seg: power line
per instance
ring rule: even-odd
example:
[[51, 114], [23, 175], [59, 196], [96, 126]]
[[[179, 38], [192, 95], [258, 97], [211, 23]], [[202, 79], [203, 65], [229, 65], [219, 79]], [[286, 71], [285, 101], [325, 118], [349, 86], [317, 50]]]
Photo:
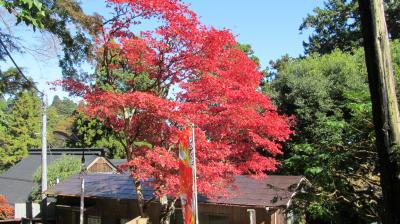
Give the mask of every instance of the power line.
[[20, 74], [26, 81], [30, 83], [30, 86], [43, 96], [45, 94], [39, 90], [38, 89], [35, 84], [34, 82], [27, 78], [15, 61], [10, 53], [4, 43], [0, 37], [0, 43], [4, 49], [6, 53], [16, 68], [17, 70]]

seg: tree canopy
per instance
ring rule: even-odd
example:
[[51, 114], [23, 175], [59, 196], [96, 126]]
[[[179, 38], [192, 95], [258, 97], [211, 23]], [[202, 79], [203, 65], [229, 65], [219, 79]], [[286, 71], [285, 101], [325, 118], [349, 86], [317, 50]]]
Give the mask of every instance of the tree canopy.
[[[80, 172], [81, 170], [81, 162], [80, 158], [66, 155], [55, 161], [49, 165], [47, 169], [48, 183], [48, 187], [55, 186], [57, 180], [62, 181], [71, 176]], [[33, 201], [41, 201], [41, 166], [35, 172], [33, 176], [34, 186], [30, 196]]]
[[[360, 23], [360, 19], [357, 0], [326, 0], [324, 3], [324, 7], [318, 7], [314, 9], [312, 14], [308, 14], [299, 28], [301, 32], [307, 29], [311, 29], [313, 33], [310, 36], [308, 42], [304, 42], [305, 52], [308, 54], [313, 52], [323, 54], [332, 52], [335, 49], [339, 49], [346, 52], [351, 52], [356, 47], [362, 47], [362, 39]], [[400, 38], [400, 20], [399, 22], [400, 5], [400, 1], [385, 0], [384, 2], [385, 6], [386, 18], [389, 35], [392, 40]]]
[[[338, 50], [322, 56], [315, 54], [303, 59], [287, 59], [277, 67], [276, 78], [269, 87], [274, 91], [274, 99], [280, 111], [289, 115], [296, 114], [295, 134], [292, 141], [284, 147], [283, 165], [280, 172], [292, 174], [305, 175], [314, 186], [314, 190], [300, 200], [298, 206], [308, 212], [309, 217], [321, 221], [333, 221], [337, 223], [342, 223], [350, 220], [354, 223], [361, 223], [377, 221], [380, 207], [381, 193], [378, 173], [376, 169], [377, 163], [377, 156], [374, 143], [375, 139], [373, 129], [370, 98], [362, 49], [357, 49], [350, 53], [344, 53]], [[396, 74], [399, 74], [398, 52], [400, 48], [399, 41], [394, 41], [392, 45]]]
[[16, 98], [7, 103], [7, 107], [3, 108], [1, 120], [4, 131], [0, 137], [0, 166], [2, 170], [17, 162], [26, 156], [29, 148], [37, 148], [40, 144], [40, 118], [41, 112], [39, 99], [32, 91], [24, 91], [19, 93]]
[[[72, 93], [82, 95], [86, 104], [83, 110], [86, 114], [103, 122], [105, 126], [111, 129], [123, 145], [128, 162], [125, 166], [137, 181], [152, 178], [158, 196], [170, 195], [176, 198], [178, 191], [178, 136], [181, 130], [189, 127], [191, 123], [195, 123], [199, 192], [209, 196], [226, 193], [226, 186], [232, 184], [234, 175], [247, 174], [260, 177], [267, 172], [276, 170], [279, 163], [273, 158], [281, 152], [281, 143], [289, 139], [291, 118], [277, 113], [276, 108], [268, 97], [257, 91], [263, 75], [258, 70], [258, 64], [245, 53], [228, 30], [220, 30], [202, 25], [194, 12], [190, 10], [186, 4], [176, 0], [148, 1], [129, 0], [131, 1], [108, 1], [114, 6], [116, 16], [104, 29], [105, 33], [97, 47], [98, 63], [94, 85], [77, 79], [65, 79], [61, 84]], [[136, 33], [135, 25], [149, 21], [155, 21], [159, 25], [153, 30]], [[171, 89], [177, 86], [182, 90], [175, 92]]]

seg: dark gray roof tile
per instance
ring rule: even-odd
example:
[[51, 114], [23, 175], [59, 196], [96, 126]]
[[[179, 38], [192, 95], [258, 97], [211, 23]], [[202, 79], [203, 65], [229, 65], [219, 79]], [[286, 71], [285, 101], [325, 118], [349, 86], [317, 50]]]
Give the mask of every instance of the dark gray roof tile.
[[[271, 206], [286, 206], [293, 195], [295, 188], [290, 186], [297, 186], [302, 180], [302, 176], [277, 176], [271, 175], [266, 178], [260, 179], [254, 179], [247, 176], [239, 176], [235, 178], [235, 184], [238, 188], [231, 191], [230, 197], [222, 197], [214, 199], [207, 198], [200, 195], [199, 202], [210, 203], [240, 205], [247, 205], [264, 207]], [[126, 174], [89, 174], [85, 176], [85, 197], [119, 199], [136, 199], [136, 194], [134, 184], [132, 178]], [[56, 195], [71, 196], [80, 196], [80, 182], [79, 175], [75, 175], [47, 191], [47, 195], [58, 196]], [[146, 201], [153, 197], [153, 191], [150, 187], [145, 185], [143, 192]]]
[[[19, 162], [0, 175], [0, 194], [5, 195], [8, 200], [11, 204], [19, 203], [23, 203], [27, 201], [34, 185], [33, 180], [33, 176], [36, 170], [40, 167], [41, 163], [41, 154], [33, 152], [24, 159]], [[53, 154], [51, 150], [47, 155], [48, 163], [49, 164], [53, 163], [56, 160], [62, 157], [63, 155], [68, 154], [68, 152], [60, 153], [55, 153]], [[95, 155], [85, 155], [85, 164], [88, 165], [98, 156]], [[76, 157], [80, 159], [82, 155], [69, 155]]]

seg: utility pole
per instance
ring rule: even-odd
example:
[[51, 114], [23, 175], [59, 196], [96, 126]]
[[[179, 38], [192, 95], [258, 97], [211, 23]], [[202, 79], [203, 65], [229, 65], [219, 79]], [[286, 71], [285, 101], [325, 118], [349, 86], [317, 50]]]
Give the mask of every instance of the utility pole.
[[41, 162], [42, 166], [41, 173], [41, 178], [42, 182], [41, 183], [42, 195], [42, 199], [46, 199], [46, 195], [44, 193], [47, 189], [47, 134], [46, 130], [47, 124], [47, 118], [46, 114], [47, 104], [47, 98], [46, 94], [43, 89], [42, 100], [42, 132], [41, 137], [42, 153]]
[[41, 181], [42, 203], [42, 218], [44, 223], [47, 223], [47, 198], [45, 192], [47, 189], [47, 131], [46, 133], [47, 127], [47, 118], [46, 114], [47, 104], [47, 96], [44, 90], [43, 91], [41, 95], [42, 95], [42, 135], [41, 142], [42, 146], [41, 161], [42, 166], [41, 173]]
[[80, 177], [81, 181], [81, 187], [80, 204], [80, 224], [84, 224], [84, 205], [85, 185], [85, 181], [84, 177], [86, 173], [85, 158], [85, 149], [82, 150], [81, 167]]
[[380, 178], [383, 196], [382, 211], [380, 211], [382, 222], [385, 224], [400, 224], [400, 207], [398, 204], [400, 201], [400, 181], [399, 177], [400, 173], [399, 165], [396, 160], [395, 154], [400, 152], [400, 139], [399, 114], [395, 88], [395, 81], [393, 71], [388, 33], [385, 20], [383, 0], [358, 0], [362, 26], [365, 54], [372, 105], [373, 115], [376, 137], [376, 144], [378, 155]]

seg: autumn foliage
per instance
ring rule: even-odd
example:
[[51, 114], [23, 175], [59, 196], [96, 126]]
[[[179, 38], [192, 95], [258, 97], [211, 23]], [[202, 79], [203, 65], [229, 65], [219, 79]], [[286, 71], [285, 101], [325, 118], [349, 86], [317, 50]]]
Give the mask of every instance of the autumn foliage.
[[[258, 177], [264, 176], [268, 171], [274, 171], [279, 164], [274, 158], [277, 154], [281, 154], [281, 143], [287, 140], [291, 133], [290, 124], [291, 118], [278, 114], [270, 99], [258, 91], [259, 85], [262, 75], [257, 69], [256, 63], [251, 60], [238, 48], [238, 44], [229, 30], [220, 30], [202, 25], [193, 11], [189, 10], [188, 5], [176, 0], [108, 0], [115, 9], [115, 17], [104, 26], [102, 31], [103, 35], [97, 39], [98, 68], [96, 72], [96, 80], [90, 84], [75, 80], [65, 80], [61, 83], [72, 92], [83, 97], [86, 105], [83, 109], [88, 115], [98, 118], [115, 131], [124, 144], [129, 162], [123, 167], [129, 169], [136, 179], [152, 179], [159, 195], [169, 194], [174, 196], [178, 190], [178, 132], [195, 123], [198, 182], [199, 191], [208, 196], [226, 193], [226, 186], [231, 184], [235, 175], [248, 174]], [[157, 28], [148, 30], [144, 29], [146, 22]]]
[[11, 207], [9, 205], [6, 198], [2, 195], [0, 195], [0, 220], [12, 219], [14, 216], [14, 209]]

